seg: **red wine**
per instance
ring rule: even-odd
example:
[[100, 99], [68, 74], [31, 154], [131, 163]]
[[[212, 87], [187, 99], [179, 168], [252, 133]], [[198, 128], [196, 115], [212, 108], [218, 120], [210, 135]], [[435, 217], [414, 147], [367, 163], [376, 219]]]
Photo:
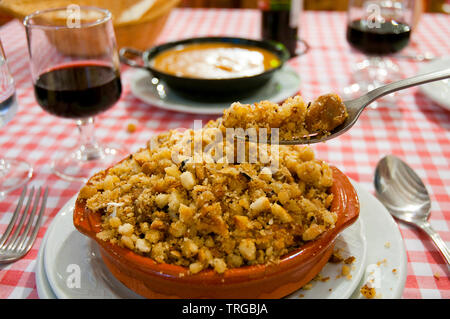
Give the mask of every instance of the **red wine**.
[[50, 113], [60, 117], [71, 118], [83, 118], [96, 115], [110, 108], [120, 97], [122, 89], [121, 84], [120, 77], [117, 71], [108, 66], [96, 64], [71, 64], [53, 69], [39, 76], [34, 86], [36, 98], [41, 107]]
[[388, 20], [380, 23], [379, 27], [374, 27], [370, 28], [366, 20], [355, 20], [348, 25], [347, 30], [347, 39], [352, 47], [364, 53], [369, 54], [381, 55], [395, 53], [407, 46], [410, 38], [411, 29], [409, 25], [392, 20]]

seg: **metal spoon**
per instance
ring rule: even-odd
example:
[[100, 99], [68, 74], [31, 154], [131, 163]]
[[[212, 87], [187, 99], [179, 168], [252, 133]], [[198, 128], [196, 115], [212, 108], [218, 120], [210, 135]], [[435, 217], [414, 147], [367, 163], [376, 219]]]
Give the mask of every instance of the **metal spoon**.
[[416, 226], [420, 228], [428, 234], [441, 252], [448, 265], [450, 265], [450, 250], [437, 232], [433, 229], [428, 221], [430, 214], [431, 202], [427, 190], [418, 175], [405, 163], [400, 159], [392, 155], [388, 155], [381, 159], [377, 165], [375, 172], [374, 183], [377, 197], [385, 206], [392, 215], [398, 219]]
[[308, 144], [321, 142], [335, 138], [346, 132], [355, 124], [365, 107], [375, 100], [390, 93], [414, 86], [426, 83], [450, 78], [450, 68], [442, 70], [420, 75], [405, 79], [382, 86], [375, 89], [358, 98], [350, 100], [344, 101], [348, 114], [348, 116], [344, 123], [335, 128], [329, 135], [324, 136], [317, 133], [314, 133], [297, 140], [280, 140], [278, 144], [283, 145]]

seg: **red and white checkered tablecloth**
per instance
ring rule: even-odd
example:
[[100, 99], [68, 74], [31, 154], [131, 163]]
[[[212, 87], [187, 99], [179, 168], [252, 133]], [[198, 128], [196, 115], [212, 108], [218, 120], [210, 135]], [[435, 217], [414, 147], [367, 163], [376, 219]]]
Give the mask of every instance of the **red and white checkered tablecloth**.
[[[450, 246], [450, 113], [423, 96], [415, 87], [400, 95], [396, 105], [366, 110], [352, 130], [341, 137], [326, 143], [313, 146], [317, 156], [339, 167], [350, 177], [373, 193], [372, 179], [377, 161], [386, 154], [394, 154], [406, 160], [418, 173], [427, 185], [432, 201], [431, 224]], [[0, 34], [16, 84], [19, 103], [19, 112], [11, 122], [0, 130], [0, 157], [4, 156], [25, 159], [34, 166], [33, 185], [49, 185], [49, 199], [44, 221], [32, 250], [22, 259], [14, 263], [0, 266], [0, 298], [38, 298], [35, 279], [36, 257], [43, 237], [51, 222], [60, 209], [80, 188], [81, 184], [63, 181], [51, 172], [50, 162], [63, 154], [65, 150], [75, 145], [78, 133], [72, 121], [55, 117], [44, 112], [35, 101], [29, 69], [25, 33], [19, 21], [13, 21], [0, 28]], [[290, 63], [301, 75], [302, 81], [300, 89], [303, 96], [310, 99], [327, 92], [338, 91], [349, 83], [351, 67], [359, 57], [352, 53], [345, 39], [345, 17], [344, 13], [319, 12], [305, 12], [301, 20], [301, 37], [308, 41], [312, 49], [306, 55], [293, 59]], [[134, 97], [130, 91], [129, 79], [132, 69], [124, 68], [122, 74], [124, 89], [121, 100], [111, 109], [97, 118], [96, 136], [103, 142], [128, 146], [130, 151], [138, 150], [155, 132], [180, 127], [190, 127], [195, 119], [209, 120], [215, 116], [201, 116], [165, 111], [144, 103]], [[252, 10], [175, 9], [158, 41], [163, 42], [187, 37], [209, 35], [226, 35], [258, 38], [260, 30], [259, 12]], [[450, 298], [450, 286], [449, 273], [443, 260], [433, 244], [421, 231], [403, 224], [398, 224], [404, 239], [408, 257], [407, 278], [403, 298]], [[411, 52], [431, 52], [437, 56], [450, 55], [450, 15], [425, 14], [413, 35], [413, 42], [407, 50]], [[0, 233], [3, 233], [10, 219], [20, 193], [17, 189], [0, 202]], [[398, 60], [405, 77], [414, 75], [421, 63], [405, 60]], [[126, 125], [133, 120], [138, 124], [138, 130], [131, 134], [127, 132]]]

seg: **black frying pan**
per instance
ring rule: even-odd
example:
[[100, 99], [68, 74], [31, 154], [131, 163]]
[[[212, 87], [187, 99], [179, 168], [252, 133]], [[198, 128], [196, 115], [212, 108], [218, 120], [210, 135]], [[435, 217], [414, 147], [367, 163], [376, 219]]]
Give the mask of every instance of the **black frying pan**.
[[[181, 92], [195, 95], [199, 93], [208, 95], [225, 94], [234, 94], [255, 89], [263, 85], [270, 80], [272, 76], [290, 57], [289, 53], [283, 44], [272, 41], [262, 41], [242, 38], [230, 37], [203, 37], [199, 38], [193, 38], [162, 44], [145, 51], [141, 51], [131, 48], [124, 47], [120, 51], [120, 57], [122, 62], [130, 66], [144, 69], [150, 72], [152, 76], [164, 81], [169, 86], [173, 89]], [[204, 43], [207, 42], [219, 42], [253, 46], [265, 49], [275, 54], [280, 60], [280, 65], [277, 67], [256, 75], [244, 77], [221, 79], [205, 79], [181, 77], [162, 72], [155, 69], [150, 65], [150, 61], [158, 54], [179, 45], [199, 43]], [[136, 62], [136, 58], [141, 58], [140, 62]]]

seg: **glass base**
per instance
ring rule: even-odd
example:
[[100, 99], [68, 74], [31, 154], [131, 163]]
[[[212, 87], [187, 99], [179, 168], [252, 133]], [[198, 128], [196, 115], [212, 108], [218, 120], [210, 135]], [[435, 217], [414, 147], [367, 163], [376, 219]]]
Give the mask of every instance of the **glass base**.
[[[344, 99], [353, 99], [365, 94], [370, 91], [384, 85], [403, 79], [398, 66], [398, 65], [388, 59], [384, 59], [377, 57], [373, 57], [356, 64], [352, 71], [353, 77], [352, 82], [349, 86], [345, 87], [342, 94]], [[372, 108], [376, 108], [380, 106], [380, 104], [391, 104], [395, 102], [396, 96], [397, 93], [393, 93], [371, 103], [368, 107]]]
[[100, 171], [108, 168], [121, 160], [128, 155], [125, 151], [111, 147], [103, 147], [98, 146], [88, 149], [82, 147], [73, 151], [67, 156], [53, 162], [52, 167], [54, 173], [63, 179], [70, 181], [86, 182], [91, 176]]
[[19, 160], [8, 158], [0, 159], [0, 199], [7, 193], [13, 190], [21, 187], [27, 183], [31, 179], [33, 171], [32, 167], [27, 162]]

